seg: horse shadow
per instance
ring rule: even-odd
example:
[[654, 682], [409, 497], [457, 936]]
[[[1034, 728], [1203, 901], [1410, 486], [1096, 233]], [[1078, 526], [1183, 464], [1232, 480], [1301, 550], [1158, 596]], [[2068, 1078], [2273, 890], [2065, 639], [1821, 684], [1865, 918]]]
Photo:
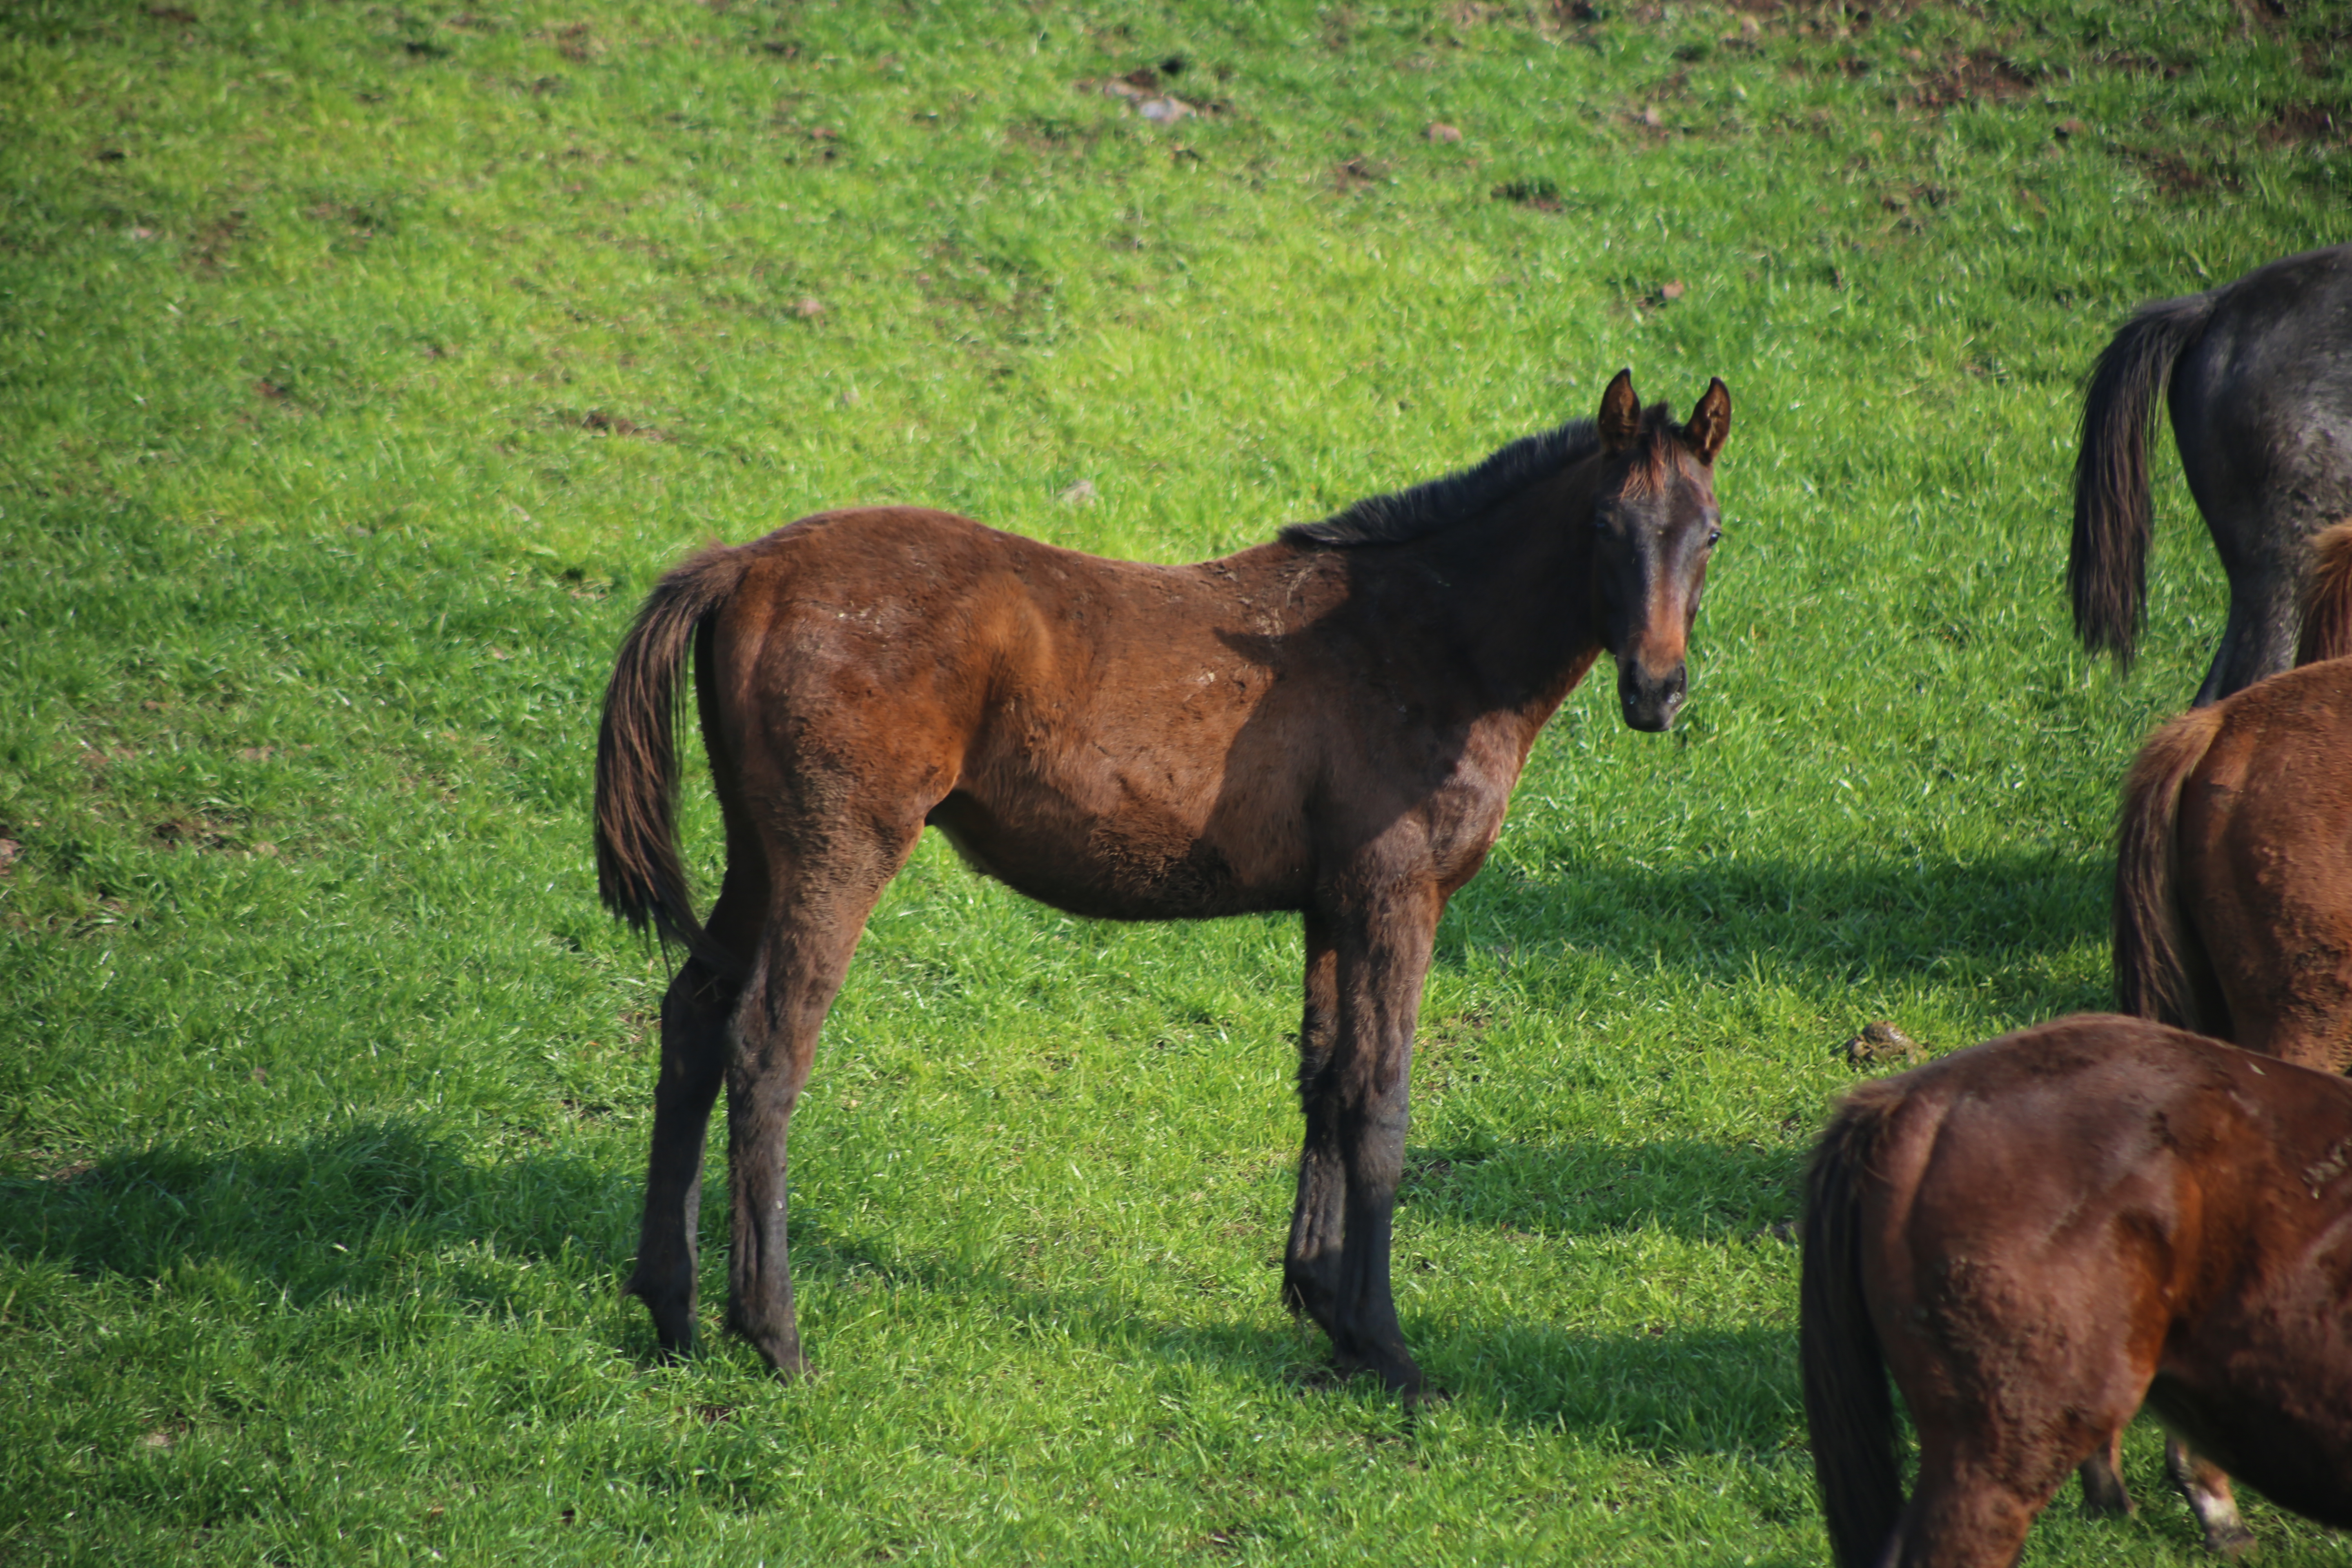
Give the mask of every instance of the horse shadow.
[[1631, 964], [1662, 963], [1699, 977], [1738, 981], [1759, 971], [1811, 986], [1835, 986], [1911, 974], [1984, 987], [2001, 1009], [2031, 1017], [2108, 1005], [2105, 991], [2052, 978], [2042, 962], [2050, 954], [2106, 939], [2114, 862], [2104, 842], [2086, 851], [2018, 851], [1968, 860], [1920, 857], [1823, 862], [1747, 856], [1658, 870], [1596, 856], [1564, 856], [1532, 870], [1496, 864], [1457, 893], [1439, 933], [1436, 963], [1458, 971], [1483, 952], [1517, 968], [1570, 949]]
[[[451, 1309], [496, 1313], [520, 1308], [513, 1261], [547, 1265], [583, 1290], [612, 1290], [634, 1247], [637, 1174], [589, 1154], [548, 1147], [488, 1160], [467, 1156], [459, 1142], [396, 1119], [341, 1123], [307, 1138], [204, 1150], [167, 1146], [126, 1153], [45, 1177], [0, 1177], [0, 1252], [60, 1268], [71, 1278], [234, 1293], [250, 1310], [274, 1300], [291, 1310], [413, 1295], [429, 1264], [432, 1293]], [[1579, 1431], [1674, 1452], [1769, 1450], [1794, 1434], [1793, 1350], [1784, 1331], [1674, 1327], [1592, 1333], [1545, 1321], [1539, 1310], [1522, 1317], [1418, 1325], [1454, 1392], [1505, 1422]], [[1338, 1392], [1320, 1338], [1281, 1314], [1268, 1277], [1264, 1305], [1210, 1321], [1176, 1320], [1108, 1286], [1036, 1283], [963, 1255], [909, 1251], [830, 1228], [820, 1208], [795, 1221], [795, 1247], [814, 1307], [832, 1288], [848, 1298], [877, 1280], [955, 1299], [1001, 1322], [1050, 1322], [1055, 1334], [1146, 1367], [1191, 1368], [1308, 1398]], [[1704, 1190], [1718, 1206], [1742, 1184], [1785, 1190], [1790, 1162], [1694, 1145], [1635, 1151], [1637, 1170], [1612, 1169], [1627, 1151], [1506, 1148], [1421, 1155], [1406, 1201], [1432, 1217], [1571, 1234], [1560, 1216], [1578, 1211], [1588, 1233], [1642, 1218], [1692, 1234], [1722, 1234], [1723, 1214], [1660, 1198], [1667, 1191]], [[659, 1359], [639, 1313], [612, 1313], [601, 1329], [613, 1353], [650, 1366]], [[707, 1286], [723, 1272], [725, 1207], [714, 1197], [703, 1214]], [[1574, 1196], [1615, 1176], [1616, 1205], [1570, 1210]], [[1347, 1384], [1375, 1411], [1391, 1404], [1374, 1379]]]
[[1767, 1240], [1785, 1245], [1798, 1214], [1806, 1154], [1799, 1150], [1661, 1137], [1633, 1144], [1590, 1141], [1537, 1145], [1475, 1137], [1450, 1144], [1408, 1147], [1398, 1206], [1418, 1223], [1488, 1227], [1515, 1236], [1569, 1238], [1610, 1236], [1642, 1227], [1700, 1242]]
[[625, 1257], [639, 1194], [637, 1180], [583, 1153], [550, 1149], [490, 1161], [467, 1157], [457, 1142], [398, 1119], [344, 1122], [304, 1138], [199, 1150], [166, 1145], [120, 1154], [41, 1177], [0, 1176], [0, 1252], [60, 1266], [72, 1277], [166, 1284], [193, 1270], [247, 1298], [275, 1297], [299, 1310], [333, 1295], [353, 1298], [412, 1289], [416, 1260], [436, 1257], [436, 1284], [459, 1305], [499, 1308], [511, 1303], [497, 1256], [536, 1262]]

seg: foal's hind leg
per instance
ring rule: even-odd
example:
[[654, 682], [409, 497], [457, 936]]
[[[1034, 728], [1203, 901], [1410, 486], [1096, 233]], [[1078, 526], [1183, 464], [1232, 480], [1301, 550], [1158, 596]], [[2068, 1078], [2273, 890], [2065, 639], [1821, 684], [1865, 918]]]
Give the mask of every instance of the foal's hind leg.
[[[662, 1005], [660, 1059], [640, 1243], [635, 1269], [623, 1292], [639, 1297], [651, 1311], [661, 1348], [669, 1354], [686, 1354], [694, 1345], [698, 1279], [698, 1236], [706, 1128], [725, 1068], [729, 1023], [739, 1000], [742, 984], [698, 959], [688, 961], [673, 979]], [[738, 871], [730, 877], [707, 929], [714, 943], [730, 952], [748, 954], [758, 903], [764, 900], [765, 879]]]
[[2278, 504], [2274, 497], [2211, 496], [2198, 489], [2201, 470], [2191, 465], [2190, 478], [2228, 580], [2229, 596], [2223, 632], [2193, 705], [2204, 707], [2292, 666], [2300, 626], [2300, 595], [2310, 567], [2306, 536], [2311, 528], [2297, 509]]
[[819, 1031], [879, 893], [910, 852], [921, 828], [919, 818], [892, 843], [861, 839], [844, 827], [812, 836], [824, 847], [792, 866], [776, 868], [777, 889], [753, 974], [736, 1012], [726, 1068], [731, 1217], [728, 1327], [750, 1341], [775, 1370], [790, 1377], [805, 1370], [794, 1310], [787, 1247], [787, 1148], [790, 1118], [807, 1079]]

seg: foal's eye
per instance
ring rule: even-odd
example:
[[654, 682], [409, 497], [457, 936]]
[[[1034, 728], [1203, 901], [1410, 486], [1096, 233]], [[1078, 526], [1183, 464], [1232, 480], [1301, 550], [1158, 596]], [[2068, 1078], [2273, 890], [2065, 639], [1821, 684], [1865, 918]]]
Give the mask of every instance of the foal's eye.
[[1710, 549], [1718, 542], [1722, 536], [1722, 529], [1718, 526], [1709, 528], [1706, 542]]

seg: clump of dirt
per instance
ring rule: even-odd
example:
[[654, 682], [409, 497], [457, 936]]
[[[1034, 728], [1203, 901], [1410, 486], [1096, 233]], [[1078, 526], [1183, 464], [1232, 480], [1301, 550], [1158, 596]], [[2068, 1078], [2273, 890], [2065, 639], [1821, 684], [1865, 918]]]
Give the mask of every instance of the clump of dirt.
[[2036, 91], [2041, 79], [2040, 71], [1997, 53], [1979, 51], [1960, 55], [1928, 73], [1911, 91], [1912, 101], [1919, 108], [1938, 111], [1967, 103], [2012, 100]]
[[1891, 1022], [1883, 1020], [1870, 1023], [1845, 1042], [1841, 1050], [1850, 1066], [1873, 1066], [1907, 1065], [1925, 1060], [1925, 1049]]
[[2219, 166], [2201, 166], [2178, 152], [2157, 148], [2118, 148], [2117, 155], [2137, 165], [2163, 196], [2175, 197], [2201, 193], [2217, 187], [2236, 191], [2241, 183], [2234, 174]]
[[222, 826], [200, 818], [173, 817], [155, 824], [151, 830], [152, 837], [159, 845], [171, 849], [188, 847], [202, 851], [224, 851], [237, 847], [237, 841]]
[[562, 410], [552, 416], [556, 422], [599, 433], [635, 437], [658, 442], [670, 442], [677, 438], [674, 433], [661, 427], [638, 423], [626, 416], [599, 409], [593, 409], [582, 415]]
[[1558, 212], [1563, 209], [1564, 203], [1557, 184], [1547, 176], [1505, 182], [1493, 188], [1491, 195], [1493, 198], [1546, 212]]

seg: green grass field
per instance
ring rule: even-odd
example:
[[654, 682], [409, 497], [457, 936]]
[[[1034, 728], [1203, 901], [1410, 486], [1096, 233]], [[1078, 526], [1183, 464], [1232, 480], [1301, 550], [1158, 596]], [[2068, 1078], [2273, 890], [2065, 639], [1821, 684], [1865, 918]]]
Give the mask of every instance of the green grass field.
[[[1055, 6], [19, 0], [0, 12], [0, 1562], [1817, 1563], [1824, 1558], [1794, 1373], [1797, 1175], [1858, 1026], [1885, 1016], [1937, 1050], [2104, 1001], [2111, 800], [2137, 739], [2191, 692], [2221, 624], [2221, 584], [2166, 445], [2147, 655], [2127, 680], [2074, 647], [2061, 583], [2079, 375], [2128, 308], [2346, 235], [2352, 10], [2313, 2], [2273, 23], [2221, 1], [1882, 5], [1125, 4]], [[823, 506], [904, 500], [1098, 552], [1175, 562], [1232, 549], [1580, 414], [1623, 364], [1682, 411], [1720, 374], [1736, 405], [1717, 484], [1727, 519], [1677, 731], [1624, 731], [1605, 668], [1545, 732], [1492, 861], [1448, 912], [1424, 1009], [1397, 1268], [1406, 1331], [1454, 1402], [1411, 1417], [1368, 1384], [1332, 1386], [1275, 1290], [1296, 1145], [1297, 920], [1112, 928], [1023, 902], [928, 839], [872, 922], [794, 1126], [794, 1259], [814, 1379], [784, 1387], [719, 1332], [724, 1182], [705, 1208], [705, 1352], [667, 1366], [619, 1283], [631, 1263], [664, 966], [596, 906], [586, 826], [595, 709], [619, 632], [654, 577], [703, 539], [745, 540]], [[2032, 1563], [2202, 1561], [2144, 1422], [2127, 1453], [2138, 1521], [2083, 1522], [2071, 1487], [2034, 1532]], [[2269, 1564], [2343, 1562], [2326, 1532], [2254, 1503]], [[1099, 84], [1150, 66], [1192, 113], [1160, 123]], [[690, 785], [692, 845], [708, 877], [716, 816]]]

